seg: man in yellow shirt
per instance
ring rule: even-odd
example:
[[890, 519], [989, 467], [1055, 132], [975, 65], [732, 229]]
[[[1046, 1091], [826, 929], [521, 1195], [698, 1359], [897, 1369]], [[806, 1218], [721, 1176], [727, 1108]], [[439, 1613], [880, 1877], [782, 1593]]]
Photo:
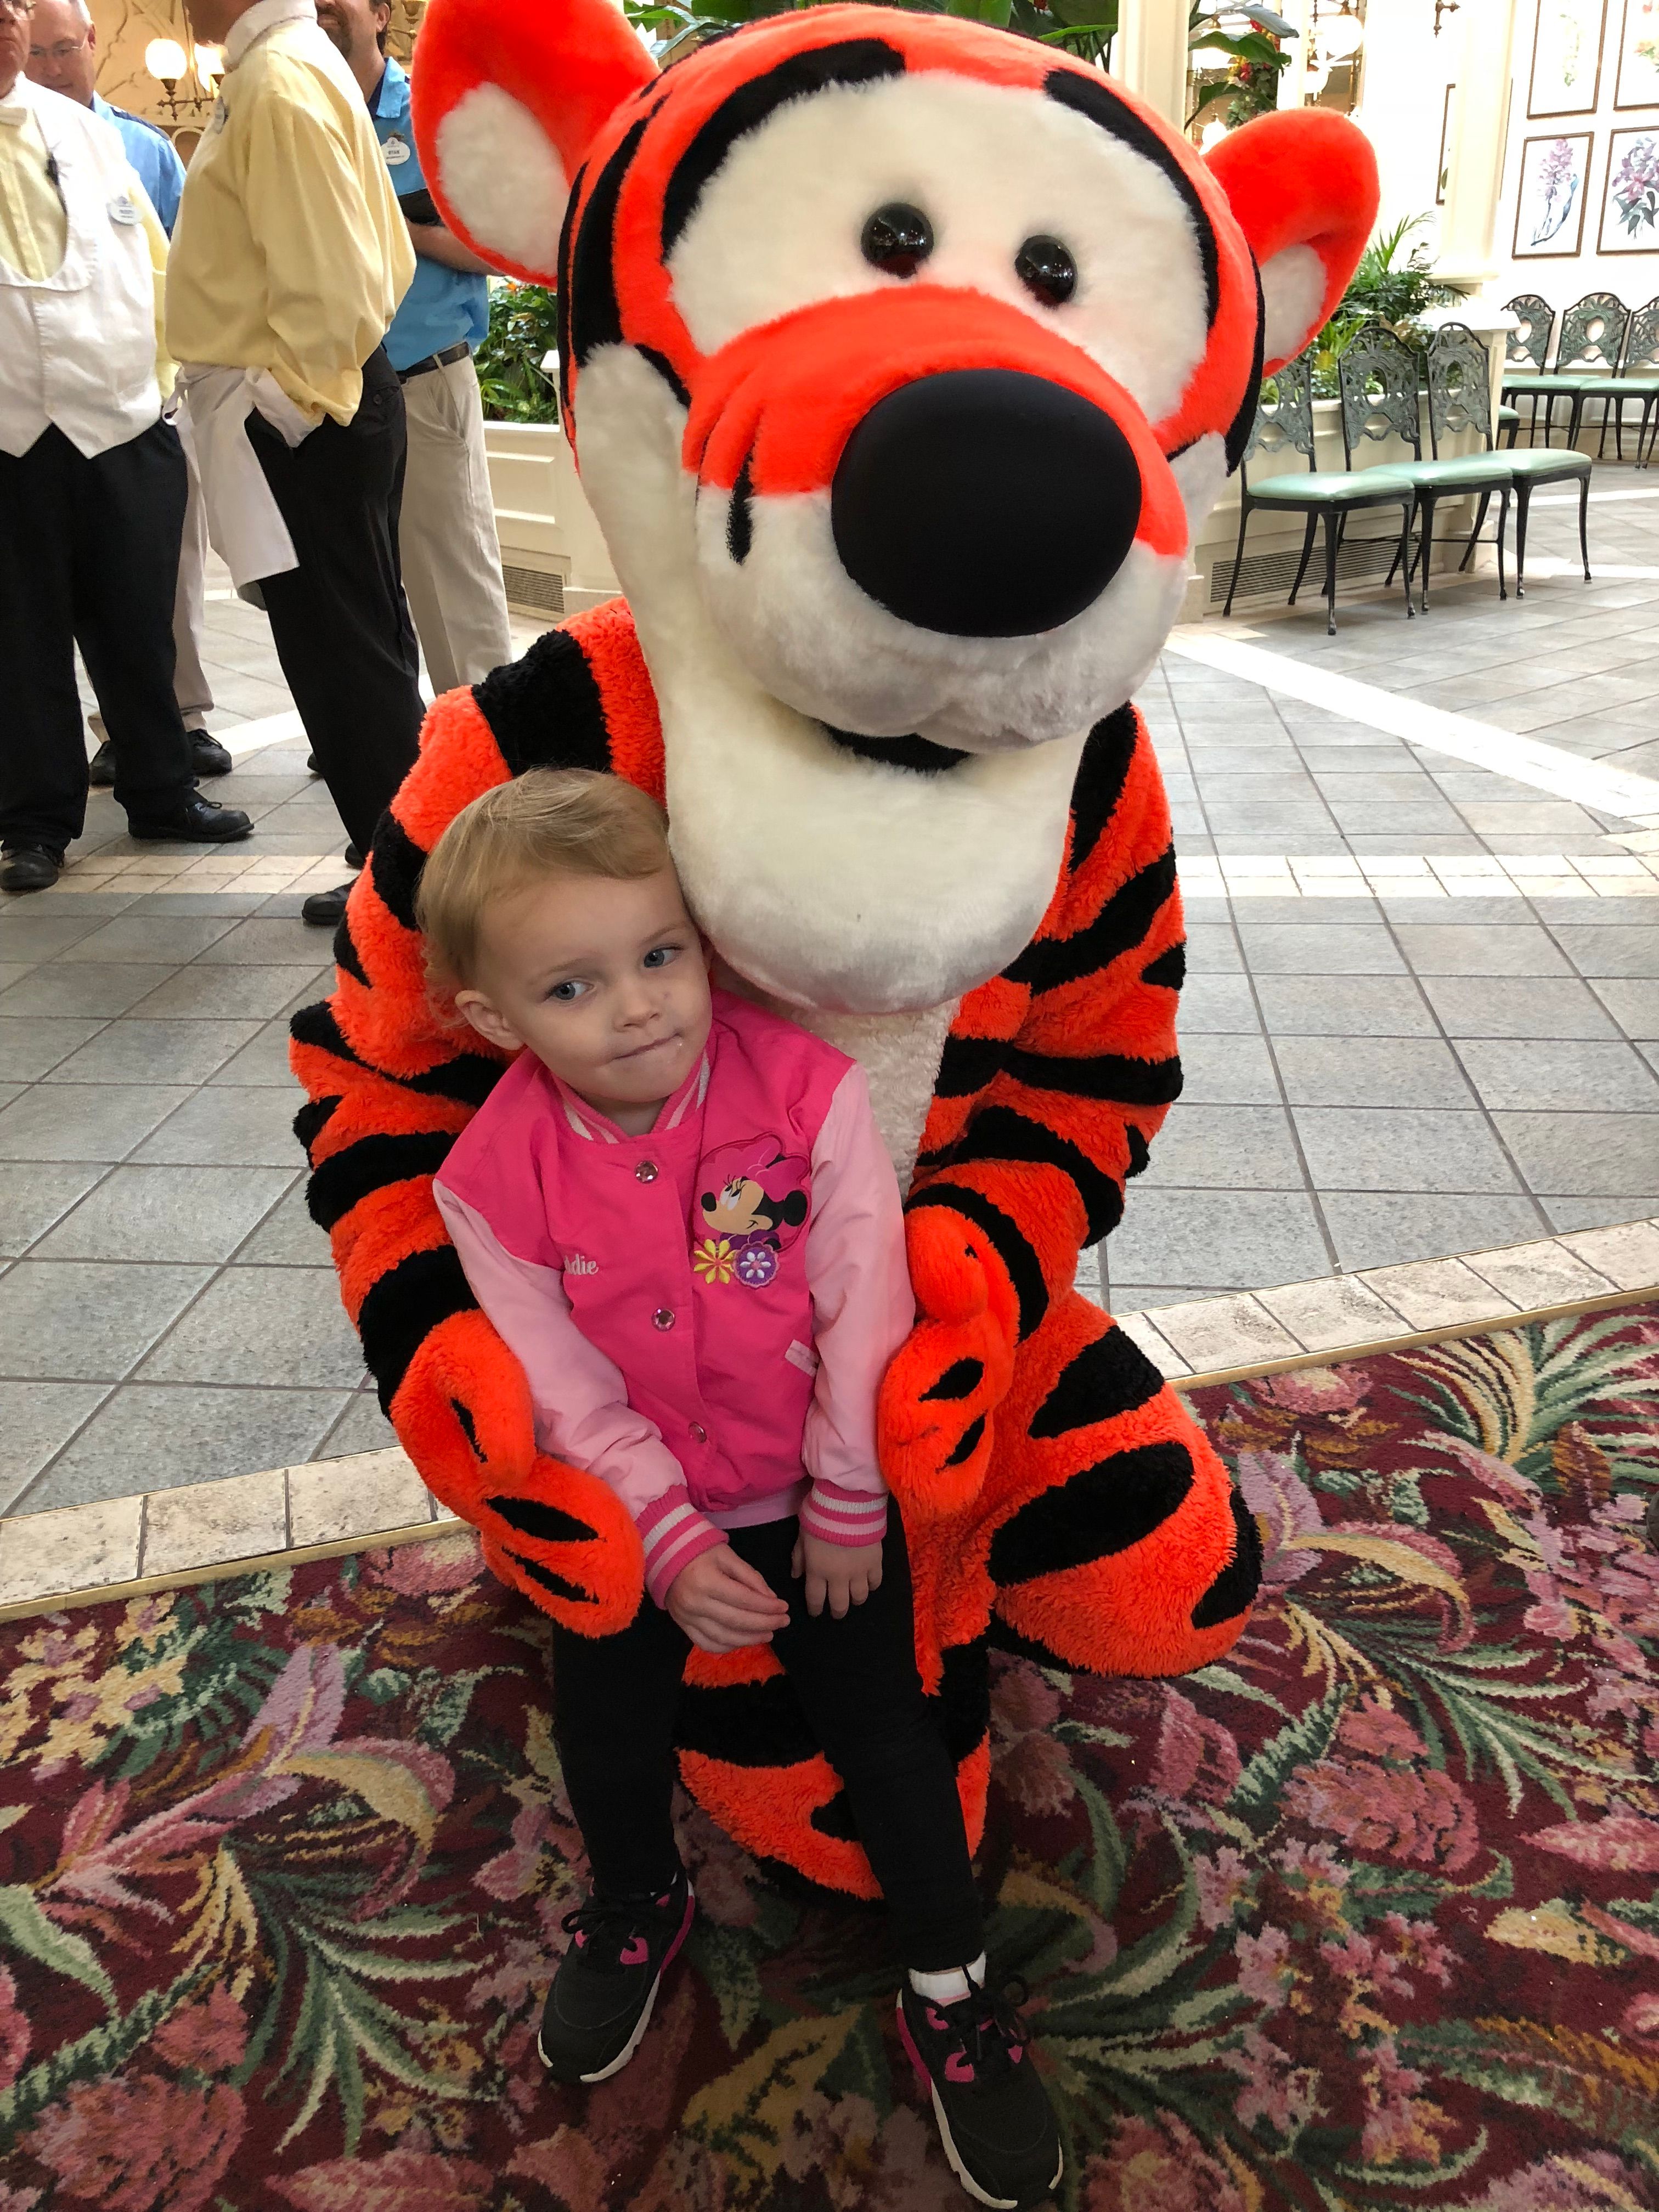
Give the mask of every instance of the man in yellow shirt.
[[[414, 759], [422, 713], [415, 639], [399, 577], [398, 523], [406, 447], [402, 392], [380, 343], [415, 270], [415, 257], [356, 82], [317, 22], [312, 0], [186, 0], [195, 38], [225, 49], [220, 100], [187, 174], [167, 267], [167, 332], [184, 385], [214, 541], [240, 588], [257, 585], [306, 733], [354, 847], [366, 850], [380, 817]], [[306, 902], [307, 920], [332, 924], [343, 910], [348, 885]]]
[[27, 82], [30, 0], [0, 0], [0, 890], [48, 890], [83, 823], [88, 767], [73, 660], [76, 638], [116, 748], [115, 789], [135, 836], [217, 842], [250, 834], [246, 813], [210, 805], [193, 787], [190, 745], [173, 694], [173, 603], [185, 499], [185, 467], [177, 436], [161, 414], [173, 379], [158, 325], [166, 240], [116, 131], [82, 106]]

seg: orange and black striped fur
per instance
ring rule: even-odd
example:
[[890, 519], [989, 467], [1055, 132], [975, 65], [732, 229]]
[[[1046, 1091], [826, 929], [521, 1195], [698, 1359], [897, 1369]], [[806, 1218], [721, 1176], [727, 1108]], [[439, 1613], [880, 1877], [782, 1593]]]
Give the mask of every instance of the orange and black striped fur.
[[[458, 809], [493, 784], [540, 763], [611, 770], [665, 798], [687, 898], [725, 973], [860, 1058], [903, 1187], [918, 1320], [883, 1383], [878, 1444], [915, 1564], [918, 1658], [957, 1763], [970, 1838], [979, 1839], [988, 1773], [987, 1648], [992, 1634], [1065, 1668], [1155, 1674], [1206, 1664], [1239, 1634], [1258, 1578], [1258, 1539], [1214, 1453], [1137, 1346], [1073, 1286], [1079, 1251], [1109, 1233], [1180, 1082], [1174, 1023], [1184, 956], [1169, 814], [1150, 743], [1128, 700], [1180, 605], [1192, 530], [1248, 434], [1259, 376], [1316, 331], [1359, 254], [1376, 202], [1370, 152], [1340, 118], [1286, 113], [1233, 135], [1211, 162], [1097, 70], [962, 18], [862, 6], [791, 10], [708, 46], [659, 78], [611, 0], [434, 0], [423, 25], [415, 114], [425, 173], [452, 228], [499, 265], [560, 280], [567, 429], [628, 596], [552, 630], [520, 662], [439, 702], [347, 910], [335, 996], [294, 1023], [313, 1213], [331, 1231], [344, 1297], [401, 1440], [437, 1495], [477, 1528], [495, 1571], [570, 1628], [602, 1637], [642, 1602], [640, 1540], [615, 1496], [592, 1474], [536, 1455], [526, 1378], [474, 1302], [431, 1196], [430, 1178], [503, 1064], [428, 1005], [413, 902], [422, 860]], [[857, 1894], [872, 1883], [832, 1774], [768, 1652], [689, 1662], [682, 1767], [697, 1800], [757, 1854]]]
[[[1238, 1634], [1256, 1583], [1256, 1535], [1214, 1453], [1137, 1346], [1071, 1286], [1079, 1248], [1108, 1233], [1180, 1080], [1173, 1034], [1184, 952], [1166, 804], [1145, 729], [1126, 707], [1091, 732], [1077, 781], [1065, 868], [1041, 932], [1012, 967], [962, 1000], [945, 1045], [909, 1206], [923, 1265], [943, 1281], [971, 1250], [1015, 1334], [1012, 1379], [996, 1408], [971, 1352], [939, 1366], [923, 1334], [902, 1352], [888, 1388], [889, 1431], [913, 1415], [887, 1466], [914, 1552], [920, 1656], [957, 1756], [975, 1838], [988, 1772], [985, 1656], [992, 1613], [1002, 1638], [1064, 1667], [1146, 1674], [1183, 1671], [1220, 1655]], [[428, 1002], [412, 899], [422, 860], [453, 814], [481, 791], [532, 765], [606, 767], [660, 794], [663, 763], [651, 689], [623, 605], [615, 602], [548, 634], [522, 661], [431, 710], [418, 763], [382, 826], [339, 939], [337, 992], [295, 1018], [294, 1064], [313, 1101], [300, 1117], [313, 1167], [311, 1207], [332, 1236], [346, 1301], [398, 1435], [443, 1503], [478, 1527], [495, 1571], [568, 1624], [601, 1632], [625, 1622], [641, 1598], [640, 1547], [623, 1510], [598, 1480], [546, 1462], [522, 1466], [528, 1409], [522, 1373], [477, 1309], [430, 1197], [430, 1177], [504, 1063], [441, 1023]], [[787, 1684], [767, 1654], [691, 1662], [683, 1765], [694, 1795], [746, 1845], [830, 1885], [867, 1894], [870, 1880]], [[958, 1476], [982, 1461], [979, 1486]]]

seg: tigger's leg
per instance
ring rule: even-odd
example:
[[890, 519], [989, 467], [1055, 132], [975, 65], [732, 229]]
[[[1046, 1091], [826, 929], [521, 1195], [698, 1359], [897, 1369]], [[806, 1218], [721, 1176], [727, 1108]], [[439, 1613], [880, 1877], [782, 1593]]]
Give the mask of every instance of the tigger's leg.
[[[1259, 1538], [1224, 1468], [1185, 1407], [1136, 1345], [1099, 1309], [1073, 1292], [1057, 1299], [1018, 1356], [1013, 1385], [998, 1415], [995, 1449], [970, 1553], [993, 1587], [997, 1619], [1024, 1642], [1062, 1666], [1107, 1674], [1169, 1674], [1202, 1666], [1223, 1653], [1243, 1631], [1259, 1578]], [[945, 1641], [966, 1624], [940, 1623]]]

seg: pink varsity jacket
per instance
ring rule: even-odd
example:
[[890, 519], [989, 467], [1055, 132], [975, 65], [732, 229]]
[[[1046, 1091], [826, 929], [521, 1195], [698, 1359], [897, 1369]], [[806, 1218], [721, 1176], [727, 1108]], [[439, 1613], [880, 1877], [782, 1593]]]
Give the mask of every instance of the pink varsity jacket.
[[645, 1545], [647, 1589], [661, 1605], [676, 1575], [730, 1528], [799, 1515], [804, 1529], [849, 1546], [880, 1540], [887, 1499], [875, 1452], [876, 1395], [883, 1372], [914, 1322], [898, 1188], [858, 1064], [794, 1024], [719, 990], [704, 1059], [643, 1136], [629, 1136], [522, 1052], [454, 1145], [434, 1185], [436, 1200], [480, 1305], [526, 1370], [542, 1450], [601, 1475], [633, 1514]]

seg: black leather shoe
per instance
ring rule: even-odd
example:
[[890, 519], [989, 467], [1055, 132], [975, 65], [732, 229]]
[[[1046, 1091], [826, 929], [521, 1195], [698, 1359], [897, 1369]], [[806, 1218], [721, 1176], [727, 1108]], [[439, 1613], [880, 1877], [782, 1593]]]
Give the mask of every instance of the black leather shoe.
[[364, 864], [364, 854], [355, 843], [349, 843], [343, 855], [346, 866], [355, 871], [361, 871]]
[[343, 918], [352, 885], [346, 884], [314, 893], [305, 898], [301, 910], [303, 921], [315, 927], [337, 927]]
[[216, 777], [230, 773], [234, 766], [233, 757], [224, 745], [204, 730], [191, 730], [187, 732], [190, 738], [192, 771], [197, 776]]
[[6, 847], [0, 860], [0, 890], [20, 893], [46, 890], [54, 885], [62, 870], [61, 856], [42, 847]]
[[129, 817], [129, 835], [139, 841], [170, 841], [213, 843], [238, 841], [251, 835], [253, 824], [248, 815], [240, 809], [216, 806], [191, 789], [168, 816], [143, 820]]
[[116, 775], [112, 742], [106, 738], [99, 745], [89, 763], [88, 776], [90, 784], [96, 787], [108, 787], [113, 785]]
[[307, 772], [314, 776], [320, 776], [322, 772], [319, 763], [314, 753], [308, 753], [306, 763]]

